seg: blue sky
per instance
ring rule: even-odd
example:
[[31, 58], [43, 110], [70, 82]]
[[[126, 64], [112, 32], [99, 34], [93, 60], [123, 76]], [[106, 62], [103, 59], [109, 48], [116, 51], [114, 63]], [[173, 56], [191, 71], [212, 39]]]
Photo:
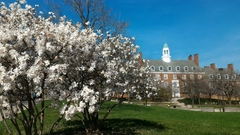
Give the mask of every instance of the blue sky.
[[[188, 56], [197, 53], [199, 54], [200, 66], [208, 66], [212, 63], [216, 64], [217, 68], [223, 68], [227, 67], [227, 64], [233, 63], [236, 70], [240, 70], [240, 0], [105, 0], [108, 8], [112, 8], [113, 13], [117, 15], [119, 20], [126, 21], [130, 24], [127, 30], [127, 35], [132, 36], [136, 38], [136, 44], [140, 46], [140, 50], [143, 54], [143, 59], [161, 59], [163, 45], [166, 41], [170, 48], [171, 54], [173, 60], [187, 60]], [[44, 4], [44, 0], [28, 0], [28, 4], [39, 4], [41, 9], [45, 12], [47, 11], [46, 7]], [[67, 15], [67, 17], [74, 20], [77, 16], [73, 14], [65, 7], [65, 11], [63, 13]], [[2, 0], [7, 3], [15, 0]]]
[[170, 48], [172, 59], [177, 60], [186, 60], [189, 55], [197, 53], [199, 54], [200, 64], [201, 67], [210, 65], [211, 63], [215, 63], [218, 68], [223, 67], [227, 67], [227, 64], [232, 63], [234, 64], [235, 69], [240, 69], [240, 0], [107, 0], [107, 5], [113, 8], [113, 11], [121, 15], [121, 20], [129, 21], [130, 25], [128, 29], [129, 35], [136, 37], [136, 42], [140, 47], [140, 51], [143, 52], [143, 58], [148, 59], [161, 59], [163, 43], [167, 42]]

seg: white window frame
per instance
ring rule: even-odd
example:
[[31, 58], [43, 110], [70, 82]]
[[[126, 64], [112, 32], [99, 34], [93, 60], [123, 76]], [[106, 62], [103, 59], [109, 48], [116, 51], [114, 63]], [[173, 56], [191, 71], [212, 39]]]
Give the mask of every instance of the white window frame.
[[161, 76], [158, 74], [156, 74], [155, 77], [156, 79], [160, 79], [161, 81]]
[[168, 74], [164, 74], [164, 80], [168, 80]]
[[184, 70], [184, 71], [188, 71], [189, 70], [187, 65], [186, 67], [185, 65]]
[[177, 80], [175, 79], [177, 79], [177, 74], [173, 74], [173, 79]]
[[227, 74], [225, 74], [224, 77], [225, 79], [229, 79], [229, 75]]
[[194, 80], [194, 75], [192, 74], [190, 74], [190, 79], [193, 80]]
[[155, 71], [155, 67], [152, 65], [151, 67], [150, 65], [150, 70], [153, 71]]
[[[159, 66], [159, 71], [162, 71], [164, 70], [164, 67], [163, 66]], [[161, 69], [162, 67], [162, 70]]]
[[168, 66], [167, 69], [168, 71], [172, 71], [172, 67], [170, 66]]
[[[176, 71], [180, 71], [180, 66], [177, 66], [175, 67]], [[178, 68], [179, 68], [179, 69], [178, 70]]]
[[213, 79], [213, 75], [211, 74], [209, 74], [209, 79]]
[[183, 78], [185, 81], [186, 77], [186, 74], [183, 74], [182, 76], [182, 80]]
[[233, 74], [232, 77], [232, 79], [236, 79], [236, 74]]
[[195, 65], [194, 67], [193, 65], [192, 70], [195, 71], [196, 69]]
[[169, 83], [168, 82], [164, 82], [164, 87], [168, 87]]

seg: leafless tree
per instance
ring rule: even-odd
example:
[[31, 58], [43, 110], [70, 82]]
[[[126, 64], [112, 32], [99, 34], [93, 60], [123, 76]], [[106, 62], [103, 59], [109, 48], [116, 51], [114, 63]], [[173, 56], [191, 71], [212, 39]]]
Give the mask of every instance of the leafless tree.
[[206, 88], [205, 88], [203, 93], [207, 95], [212, 105], [212, 96], [216, 94], [218, 94], [218, 87], [216, 85], [217, 78], [215, 77], [214, 77], [210, 80], [209, 81], [208, 76], [205, 76], [205, 80], [207, 81], [206, 84]]
[[[227, 69], [219, 68], [219, 71], [217, 75], [218, 77], [217, 84], [216, 84], [219, 90], [221, 90], [222, 94], [223, 94], [222, 96], [226, 96], [226, 97], [228, 101], [230, 107], [231, 105], [232, 98], [238, 89], [238, 82], [239, 80], [237, 75], [236, 72], [230, 69]], [[223, 98], [224, 101], [224, 97]]]
[[[182, 84], [182, 89], [183, 89], [185, 94], [186, 94], [191, 98], [192, 102], [192, 107], [194, 107], [194, 100], [197, 99], [199, 105], [200, 105], [200, 101], [201, 95], [202, 94], [204, 89], [205, 89], [206, 83], [205, 79], [203, 78], [201, 74], [195, 73], [190, 74], [186, 74], [182, 73], [184, 74], [178, 76], [179, 80], [181, 80]], [[181, 76], [186, 76], [184, 77]]]
[[[128, 25], [128, 23], [115, 18], [117, 16], [112, 14], [112, 10], [106, 8], [104, 0], [63, 0], [65, 4], [71, 7], [79, 17], [79, 21], [83, 26], [85, 28], [89, 28], [89, 27], [95, 30], [100, 30], [103, 34], [107, 33], [107, 32], [113, 36], [124, 33], [126, 28]], [[50, 0], [46, 0], [51, 9], [52, 7], [53, 12], [57, 12], [54, 14], [60, 15], [60, 6], [56, 3]]]

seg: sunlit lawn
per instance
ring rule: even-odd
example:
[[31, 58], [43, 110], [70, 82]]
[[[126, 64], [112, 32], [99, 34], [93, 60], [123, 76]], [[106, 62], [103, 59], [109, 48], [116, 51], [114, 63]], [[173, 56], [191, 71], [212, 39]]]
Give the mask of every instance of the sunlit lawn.
[[[126, 104], [121, 104], [115, 108], [111, 113], [108, 118], [101, 126], [101, 130], [106, 134], [148, 134], [153, 135], [164, 134], [162, 135], [168, 134], [187, 135], [185, 134], [196, 135], [201, 135], [205, 134], [207, 135], [211, 134], [222, 135], [240, 135], [240, 129], [239, 127], [240, 123], [240, 113], [224, 113], [185, 111], [183, 110], [171, 109], [164, 107], [160, 107], [146, 106]], [[66, 134], [73, 134], [73, 131], [78, 131], [82, 133], [84, 130], [79, 119], [74, 119], [76, 120], [68, 121], [62, 120], [56, 129], [55, 134], [65, 133]], [[46, 110], [45, 129], [46, 135], [52, 123], [57, 119], [59, 114], [59, 110], [54, 110], [52, 107]], [[0, 122], [0, 134], [7, 134], [2, 122]], [[106, 112], [105, 108], [113, 103], [110, 102], [103, 106], [102, 112]]]

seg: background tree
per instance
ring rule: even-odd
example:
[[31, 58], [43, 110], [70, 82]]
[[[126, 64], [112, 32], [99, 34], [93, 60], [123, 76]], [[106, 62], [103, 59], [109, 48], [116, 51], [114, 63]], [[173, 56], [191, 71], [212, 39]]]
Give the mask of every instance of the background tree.
[[[105, 37], [107, 32], [113, 36], [115, 36], [119, 34], [123, 34], [128, 24], [127, 22], [122, 21], [111, 12], [111, 10], [106, 8], [104, 0], [63, 0], [66, 5], [69, 5], [78, 16], [79, 21], [83, 26], [83, 28], [91, 28], [95, 30], [100, 30]], [[50, 0], [46, 1], [50, 7], [53, 11], [55, 13], [58, 15], [61, 14], [61, 10], [59, 10], [60, 5]]]
[[[182, 83], [182, 87], [184, 91], [184, 93], [185, 93], [191, 98], [192, 102], [192, 107], [194, 107], [194, 101], [196, 98], [199, 105], [200, 105], [201, 92], [202, 94], [205, 88], [206, 84], [206, 83], [204, 79], [201, 74], [195, 73], [191, 74], [187, 74], [183, 73], [182, 75], [178, 75], [178, 77], [181, 81]], [[186, 77], [183, 77], [184, 76]]]
[[203, 92], [205, 94], [208, 96], [209, 100], [211, 103], [212, 105], [212, 96], [216, 94], [217, 94], [218, 90], [216, 86], [214, 84], [215, 81], [213, 80], [214, 81], [209, 81], [209, 79], [206, 87]]
[[154, 100], [154, 98], [157, 94], [157, 91], [160, 89], [157, 89], [157, 83], [158, 79], [153, 77], [150, 72], [150, 68], [147, 60], [143, 60], [139, 63], [137, 67], [136, 74], [134, 80], [134, 86], [137, 92], [135, 96], [138, 98], [136, 99], [145, 100], [145, 103], [143, 104], [147, 105], [149, 99]]
[[[216, 75], [218, 79], [217, 80], [216, 84], [218, 88], [222, 93], [222, 100], [224, 100], [224, 97], [225, 95], [228, 101], [230, 107], [231, 105], [232, 98], [234, 95], [235, 91], [238, 91], [238, 81], [239, 83], [238, 77], [236, 72], [231, 69], [227, 68], [228, 69], [219, 68], [219, 71], [217, 75]], [[223, 102], [222, 104], [224, 104]]]

